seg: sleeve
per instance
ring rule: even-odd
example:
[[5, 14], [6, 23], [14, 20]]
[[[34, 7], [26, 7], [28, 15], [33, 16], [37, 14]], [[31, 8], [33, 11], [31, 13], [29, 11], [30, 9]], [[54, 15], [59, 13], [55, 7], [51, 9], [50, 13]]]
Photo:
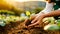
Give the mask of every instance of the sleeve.
[[54, 7], [53, 3], [47, 3], [46, 1], [46, 8], [45, 6], [44, 10], [43, 10], [39, 13], [46, 13], [44, 14], [51, 12], [53, 9], [53, 5]]

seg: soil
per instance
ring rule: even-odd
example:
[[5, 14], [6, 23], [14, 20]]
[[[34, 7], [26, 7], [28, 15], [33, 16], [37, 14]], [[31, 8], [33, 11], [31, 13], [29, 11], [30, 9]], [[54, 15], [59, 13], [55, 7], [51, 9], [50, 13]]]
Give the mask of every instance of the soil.
[[14, 23], [12, 22], [10, 22], [12, 23], [3, 27], [0, 26], [0, 34], [60, 34], [60, 31], [45, 31], [43, 28], [44, 26], [48, 24], [47, 22], [47, 24], [41, 23], [39, 25], [32, 27], [29, 29], [25, 27], [25, 24], [27, 23], [18, 21]]

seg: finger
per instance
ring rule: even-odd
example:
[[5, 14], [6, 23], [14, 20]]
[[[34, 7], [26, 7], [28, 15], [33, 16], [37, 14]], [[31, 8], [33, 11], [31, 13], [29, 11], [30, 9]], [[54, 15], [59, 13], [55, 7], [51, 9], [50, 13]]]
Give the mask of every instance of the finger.
[[38, 18], [36, 18], [33, 20], [32, 20], [31, 24], [32, 23], [36, 22]]
[[34, 26], [38, 24], [39, 22], [38, 20], [37, 22], [30, 25], [28, 27]]

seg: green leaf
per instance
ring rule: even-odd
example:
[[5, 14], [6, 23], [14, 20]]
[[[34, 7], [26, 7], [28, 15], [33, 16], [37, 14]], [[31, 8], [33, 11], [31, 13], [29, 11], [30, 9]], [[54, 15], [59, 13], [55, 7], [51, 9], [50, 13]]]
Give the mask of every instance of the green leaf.
[[58, 25], [54, 24], [49, 24], [45, 26], [44, 29], [45, 30], [59, 30], [60, 29]]

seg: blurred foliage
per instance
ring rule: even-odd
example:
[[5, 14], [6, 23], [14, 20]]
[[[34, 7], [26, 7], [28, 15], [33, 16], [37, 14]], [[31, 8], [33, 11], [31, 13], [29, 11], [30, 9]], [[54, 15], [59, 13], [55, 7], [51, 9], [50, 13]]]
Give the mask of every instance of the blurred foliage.
[[11, 15], [15, 15], [15, 13], [11, 11], [5, 10], [0, 10], [0, 14], [9, 15], [7, 14]]
[[57, 24], [60, 28], [60, 19], [57, 20]]
[[36, 14], [40, 12], [40, 11], [44, 9], [45, 8], [40, 7], [39, 8], [35, 8], [34, 10], [34, 14], [35, 12]]
[[52, 17], [48, 17], [50, 18], [46, 18], [42, 21], [45, 23], [50, 23], [48, 24], [44, 27], [44, 30], [60, 30], [60, 19], [56, 20]]
[[0, 0], [0, 10], [7, 10], [12, 11], [16, 13], [16, 15], [18, 15], [23, 12], [25, 12], [23, 10], [19, 9], [18, 9], [14, 6], [2, 0]]
[[11, 11], [15, 12], [16, 14], [17, 15], [21, 15], [19, 14], [24, 13], [24, 10], [19, 9], [13, 6], [12, 5]]
[[[21, 9], [19, 9], [12, 5], [2, 0], [0, 0], [0, 10], [7, 10], [12, 11], [16, 13], [16, 15], [20, 15], [20, 14], [25, 12], [23, 8], [23, 10]], [[32, 11], [30, 12], [33, 13], [38, 13], [42, 10], [44, 9], [41, 7], [37, 8], [36, 8]]]

